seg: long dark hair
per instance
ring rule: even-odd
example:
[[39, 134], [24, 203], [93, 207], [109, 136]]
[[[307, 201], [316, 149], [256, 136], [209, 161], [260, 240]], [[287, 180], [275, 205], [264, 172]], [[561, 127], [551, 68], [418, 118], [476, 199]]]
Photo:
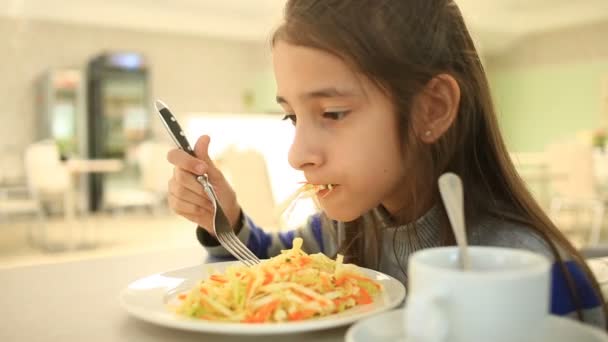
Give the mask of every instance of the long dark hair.
[[[413, 179], [408, 206], [415, 207], [419, 194], [431, 187], [437, 200], [436, 180], [443, 172], [452, 171], [461, 176], [467, 194], [465, 204], [467, 221], [474, 222], [483, 215], [493, 215], [502, 219], [524, 224], [544, 238], [565, 275], [582, 320], [582, 305], [570, 273], [565, 266], [558, 246], [569, 254], [585, 272], [592, 283], [599, 299], [604, 303], [598, 284], [582, 257], [550, 220], [533, 198], [516, 171], [501, 136], [485, 72], [458, 6], [451, 0], [290, 0], [286, 3], [284, 20], [272, 37], [272, 45], [279, 41], [323, 50], [341, 58], [355, 70], [373, 82], [391, 98], [396, 109], [403, 146], [408, 151], [403, 157], [415, 162], [409, 173]], [[458, 115], [450, 128], [439, 140], [432, 144], [424, 144], [415, 136], [410, 116], [412, 101], [424, 88], [428, 82], [439, 74], [450, 74], [458, 83], [461, 93]], [[355, 241], [362, 233], [348, 228], [342, 251], [356, 261], [370, 252]], [[444, 239], [440, 244], [447, 245], [454, 244], [454, 237], [445, 221], [442, 227]], [[501, 203], [508, 203], [509, 210], [500, 209]], [[363, 225], [360, 219], [350, 225]], [[602, 305], [607, 319], [606, 305]]]

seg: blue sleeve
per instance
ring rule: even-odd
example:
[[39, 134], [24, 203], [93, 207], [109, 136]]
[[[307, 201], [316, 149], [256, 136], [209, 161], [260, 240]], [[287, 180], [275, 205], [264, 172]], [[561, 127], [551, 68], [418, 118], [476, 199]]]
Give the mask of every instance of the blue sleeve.
[[[551, 270], [551, 313], [558, 315], [567, 315], [577, 311], [577, 302], [573, 296], [568, 285], [568, 281], [562, 269], [559, 264], [554, 263]], [[564, 265], [570, 274], [581, 305], [580, 309], [585, 310], [600, 307], [601, 303], [590, 281], [580, 266], [573, 261], [565, 261]]]

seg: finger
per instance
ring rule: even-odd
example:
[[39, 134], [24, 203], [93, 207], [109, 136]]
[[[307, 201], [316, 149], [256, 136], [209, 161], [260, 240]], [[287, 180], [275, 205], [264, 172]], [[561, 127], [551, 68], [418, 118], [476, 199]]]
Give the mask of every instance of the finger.
[[169, 205], [173, 210], [176, 213], [183, 216], [188, 215], [192, 216], [207, 217], [212, 217], [213, 213], [211, 209], [184, 201], [172, 194], [168, 194], [168, 201]]
[[197, 193], [179, 184], [175, 180], [171, 179], [169, 187], [169, 193], [183, 201], [208, 209], [209, 211], [212, 210], [212, 204], [209, 198], [204, 194]]
[[180, 149], [171, 149], [167, 154], [167, 160], [176, 167], [183, 169], [188, 171], [194, 175], [201, 175], [208, 171], [208, 164], [204, 161], [196, 157], [192, 156], [186, 152]]
[[197, 141], [195, 144], [194, 148], [194, 152], [197, 157], [206, 162], [210, 164], [212, 164], [213, 163], [210, 157], [208, 152], [210, 141], [210, 137], [207, 135], [202, 135]]
[[[208, 199], [207, 194], [205, 193], [203, 185], [197, 181], [197, 176], [183, 169], [175, 168], [174, 171], [174, 176], [170, 181], [169, 186], [179, 186], [188, 189], [194, 193], [200, 196]], [[176, 183], [172, 183], [173, 180]]]
[[208, 167], [205, 172], [208, 176], [214, 180], [219, 180], [223, 176], [221, 172], [215, 165], [212, 159], [210, 158], [209, 153], [210, 137], [207, 135], [202, 135], [197, 141], [194, 148], [195, 155], [206, 163]]
[[204, 218], [204, 217], [189, 215], [183, 215], [181, 216], [201, 227], [214, 236], [216, 235], [212, 232], [212, 229], [206, 227], [211, 227], [211, 224], [210, 220]]
[[196, 224], [207, 231], [207, 232], [213, 236], [215, 236], [215, 234], [212, 229], [211, 226], [211, 221], [200, 217], [188, 215], [183, 215], [183, 217]]

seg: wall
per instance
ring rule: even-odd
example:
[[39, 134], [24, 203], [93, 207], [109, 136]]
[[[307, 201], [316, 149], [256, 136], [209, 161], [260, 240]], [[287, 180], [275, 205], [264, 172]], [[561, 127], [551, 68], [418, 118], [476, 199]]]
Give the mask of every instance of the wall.
[[[0, 119], [0, 153], [6, 157], [7, 153], [22, 153], [24, 147], [34, 140], [37, 115], [34, 104], [35, 97], [34, 82], [50, 67], [83, 67], [89, 58], [105, 50], [128, 50], [143, 53], [151, 66], [151, 98], [158, 96], [170, 105], [178, 117], [188, 112], [242, 112], [247, 109], [243, 102], [244, 91], [256, 88], [256, 76], [270, 65], [269, 48], [267, 43], [228, 41], [199, 36], [168, 33], [139, 32], [128, 30], [41, 21], [26, 21], [0, 17], [0, 39], [5, 45], [0, 58]], [[154, 131], [162, 132], [161, 124], [154, 120]], [[254, 103], [252, 108], [261, 107]]]
[[608, 123], [608, 88], [608, 45], [605, 40], [608, 35], [608, 22], [602, 22], [555, 32], [538, 34], [524, 39], [500, 56], [491, 56], [486, 59], [488, 73], [503, 132], [509, 148], [515, 152], [542, 151], [549, 142], [575, 137], [579, 132], [593, 130]]

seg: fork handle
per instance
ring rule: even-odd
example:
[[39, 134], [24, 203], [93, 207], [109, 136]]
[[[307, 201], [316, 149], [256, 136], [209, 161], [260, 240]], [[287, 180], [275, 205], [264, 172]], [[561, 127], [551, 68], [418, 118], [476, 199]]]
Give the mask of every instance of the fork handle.
[[163, 123], [169, 134], [177, 146], [181, 149], [185, 151], [192, 156], [195, 156], [194, 152], [186, 137], [184, 132], [176, 118], [169, 109], [166, 104], [159, 100], [157, 100], [155, 104], [158, 112]]
[[219, 201], [216, 195], [213, 187], [211, 183], [209, 182], [207, 173], [203, 175], [199, 176], [196, 177], [196, 179], [203, 187], [204, 191], [209, 199], [217, 205], [219, 205]]
[[[159, 100], [154, 102], [162, 122], [173, 141], [179, 148], [185, 151], [192, 156], [196, 158], [194, 151], [188, 141], [183, 130], [175, 117], [166, 104]], [[202, 176], [198, 176], [197, 181], [203, 185], [205, 189], [205, 192], [209, 192], [207, 188], [211, 188], [211, 193], [215, 194], [208, 179], [207, 173]], [[207, 193], [207, 194], [213, 202], [214, 199]], [[217, 203], [217, 198], [215, 200]]]

